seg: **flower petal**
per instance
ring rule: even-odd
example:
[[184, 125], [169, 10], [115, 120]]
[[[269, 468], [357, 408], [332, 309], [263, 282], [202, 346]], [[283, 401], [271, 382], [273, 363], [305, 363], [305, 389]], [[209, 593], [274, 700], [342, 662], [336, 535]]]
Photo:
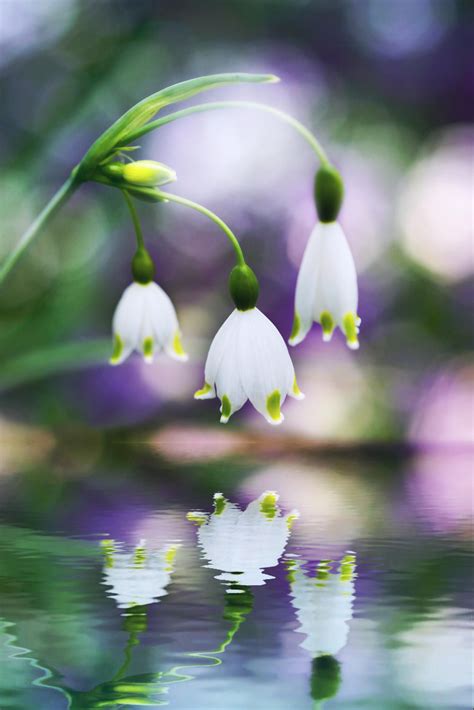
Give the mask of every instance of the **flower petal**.
[[175, 309], [170, 298], [157, 283], [153, 282], [147, 285], [147, 305], [150, 319], [147, 325], [151, 330], [154, 339], [161, 349], [171, 345], [176, 332], [179, 328]]
[[247, 397], [241, 382], [239, 370], [239, 350], [238, 346], [243, 322], [244, 312], [237, 311], [236, 315], [232, 320], [227, 331], [226, 340], [226, 350], [220, 362], [215, 378], [215, 386], [218, 397], [221, 399], [221, 423], [226, 423], [234, 412], [239, 410], [247, 400]]
[[140, 349], [140, 335], [145, 307], [146, 291], [146, 287], [140, 284], [133, 283], [126, 288], [118, 304], [113, 317], [113, 329], [114, 335], [119, 337], [123, 345], [122, 351], [113, 352], [112, 359], [114, 364], [121, 362], [127, 357], [134, 348]]
[[[343, 231], [338, 222], [319, 225], [322, 245], [319, 278], [313, 312], [315, 320], [322, 323], [324, 317], [331, 317], [337, 325], [342, 328], [344, 315], [349, 312], [357, 313], [358, 294], [356, 270], [349, 246]], [[329, 332], [330, 328], [327, 324], [325, 332]]]
[[280, 410], [288, 392], [292, 389], [294, 380], [294, 369], [286, 345], [277, 329], [265, 315], [255, 308], [242, 314], [243, 318], [238, 347], [240, 378], [245, 392], [255, 408], [272, 424], [280, 423], [283, 419]]
[[309, 238], [303, 257], [298, 275], [295, 296], [295, 318], [292, 333], [289, 341], [291, 345], [295, 345], [301, 342], [305, 337], [312, 325], [314, 308], [320, 263], [321, 239], [321, 225], [319, 222], [313, 230]]
[[227, 346], [232, 328], [233, 323], [237, 317], [238, 311], [235, 309], [221, 326], [215, 336], [211, 344], [205, 366], [205, 382], [212, 386], [215, 384], [217, 372], [221, 363], [222, 359], [227, 351]]

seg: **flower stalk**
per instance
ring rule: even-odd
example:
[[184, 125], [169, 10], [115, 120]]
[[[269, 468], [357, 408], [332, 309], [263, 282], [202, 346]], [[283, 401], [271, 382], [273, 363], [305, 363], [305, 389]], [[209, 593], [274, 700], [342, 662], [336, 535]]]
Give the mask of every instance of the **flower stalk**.
[[226, 223], [212, 211], [196, 202], [180, 196], [166, 192], [156, 191], [159, 193], [159, 197], [164, 201], [170, 201], [190, 208], [202, 214], [211, 220], [225, 233], [231, 244], [235, 253], [237, 264], [244, 267], [246, 263], [242, 249], [238, 240], [234, 233]]

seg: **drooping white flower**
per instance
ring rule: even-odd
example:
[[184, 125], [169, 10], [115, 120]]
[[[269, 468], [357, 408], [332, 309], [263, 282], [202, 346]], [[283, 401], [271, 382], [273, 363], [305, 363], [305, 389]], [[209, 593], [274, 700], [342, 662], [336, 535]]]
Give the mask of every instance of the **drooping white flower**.
[[226, 500], [220, 492], [214, 495], [214, 512], [210, 515], [198, 512], [189, 513], [187, 518], [198, 524], [198, 541], [209, 563], [208, 566], [222, 572], [215, 578], [232, 584], [247, 585], [262, 585], [273, 576], [265, 574], [263, 570], [277, 565], [290, 535], [292, 523], [300, 516], [295, 510], [284, 516], [277, 504], [278, 496], [274, 491], [265, 491], [259, 498], [251, 502], [244, 511], [234, 504]]
[[124, 292], [117, 306], [113, 319], [114, 347], [110, 363], [115, 366], [121, 363], [135, 350], [142, 353], [146, 362], [151, 363], [155, 353], [163, 350], [174, 359], [183, 361], [187, 360], [187, 356], [183, 349], [181, 342], [181, 335], [175, 310], [170, 298], [158, 284], [153, 281], [144, 284], [134, 281]]
[[310, 576], [303, 568], [304, 560], [292, 559], [287, 561], [291, 591], [292, 603], [301, 626], [296, 631], [306, 636], [301, 646], [310, 652], [313, 657], [336, 654], [346, 645], [349, 631], [348, 621], [352, 618], [355, 593], [354, 581], [355, 573], [355, 554], [349, 551], [341, 561], [337, 572], [331, 572], [331, 561], [321, 562], [317, 567], [315, 576]]
[[338, 222], [318, 222], [312, 232], [306, 247], [298, 276], [295, 297], [295, 312], [293, 328], [289, 343], [295, 346], [303, 340], [315, 321], [321, 324], [323, 332], [323, 341], [330, 341], [335, 327], [338, 326], [344, 333], [349, 347], [356, 350], [359, 346], [358, 339], [360, 320], [357, 314], [358, 300], [357, 276], [352, 255], [344, 233]]
[[196, 399], [209, 399], [218, 396], [221, 401], [221, 422], [226, 424], [232, 414], [240, 409], [248, 399], [270, 424], [280, 424], [284, 418], [280, 409], [287, 395], [301, 400], [304, 396], [297, 386], [293, 365], [286, 345], [277, 329], [267, 317], [256, 307], [245, 310], [235, 309], [221, 327], [212, 341], [205, 367], [205, 382], [203, 387], [194, 394]]
[[174, 559], [179, 545], [168, 545], [157, 551], [146, 549], [146, 541], [142, 540], [132, 552], [123, 552], [118, 545], [111, 540], [104, 540], [101, 545], [105, 555], [105, 562], [103, 570], [104, 579], [103, 584], [111, 589], [106, 592], [116, 601], [118, 608], [127, 608], [154, 603], [161, 597], [167, 594], [166, 588], [170, 581], [173, 570]]

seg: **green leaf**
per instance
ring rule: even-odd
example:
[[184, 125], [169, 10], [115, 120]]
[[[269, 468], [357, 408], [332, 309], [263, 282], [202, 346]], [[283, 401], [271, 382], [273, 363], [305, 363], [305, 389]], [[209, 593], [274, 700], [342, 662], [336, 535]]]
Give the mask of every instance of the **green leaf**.
[[132, 107], [124, 114], [97, 139], [87, 152], [78, 168], [79, 178], [87, 179], [96, 166], [114, 150], [118, 144], [122, 145], [127, 143], [134, 131], [143, 126], [149, 121], [165, 106], [185, 100], [205, 90], [240, 83], [264, 83], [275, 82], [279, 79], [273, 75], [267, 75], [240, 73], [224, 73], [200, 77], [179, 83], [166, 88], [147, 97]]

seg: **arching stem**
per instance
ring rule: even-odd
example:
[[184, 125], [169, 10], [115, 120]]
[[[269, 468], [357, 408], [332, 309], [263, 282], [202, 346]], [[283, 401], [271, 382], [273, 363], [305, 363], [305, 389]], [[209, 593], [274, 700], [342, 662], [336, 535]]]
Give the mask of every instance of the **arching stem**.
[[206, 216], [214, 222], [226, 235], [230, 241], [234, 249], [238, 265], [245, 265], [245, 260], [241, 246], [237, 238], [228, 225], [213, 212], [200, 204], [177, 195], [166, 192], [160, 191], [159, 192], [163, 199], [188, 207]]
[[293, 117], [285, 112], [268, 105], [250, 101], [230, 101], [210, 102], [196, 105], [171, 113], [159, 119], [150, 122], [133, 133], [127, 140], [132, 142], [153, 130], [181, 118], [197, 113], [213, 110], [229, 108], [241, 108], [261, 110], [275, 116], [295, 129], [309, 144], [323, 166], [329, 166], [330, 162], [325, 151], [316, 137], [303, 124]]
[[136, 209], [130, 196], [126, 190], [122, 190], [122, 193], [129, 209], [134, 227], [136, 236], [137, 246], [138, 249], [145, 249], [145, 247], [142, 230]]

